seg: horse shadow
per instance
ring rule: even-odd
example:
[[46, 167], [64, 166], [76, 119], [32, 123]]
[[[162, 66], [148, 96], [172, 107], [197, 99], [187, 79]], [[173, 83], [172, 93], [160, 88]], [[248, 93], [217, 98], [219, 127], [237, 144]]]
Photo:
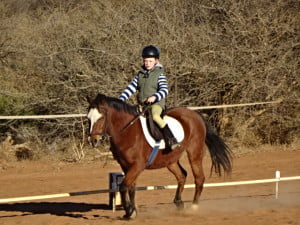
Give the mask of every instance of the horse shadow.
[[[13, 212], [20, 212], [24, 214], [20, 215], [23, 216], [37, 214], [49, 214], [59, 216], [64, 216], [76, 218], [83, 218], [88, 219], [82, 213], [89, 212], [93, 210], [112, 210], [107, 204], [95, 204], [85, 203], [63, 202], [38, 202], [36, 203], [24, 203], [4, 204], [0, 204], [0, 211]], [[10, 217], [21, 216], [19, 215], [21, 214], [15, 215], [0, 216], [0, 218], [6, 217]], [[94, 215], [94, 217], [102, 217], [99, 215]]]

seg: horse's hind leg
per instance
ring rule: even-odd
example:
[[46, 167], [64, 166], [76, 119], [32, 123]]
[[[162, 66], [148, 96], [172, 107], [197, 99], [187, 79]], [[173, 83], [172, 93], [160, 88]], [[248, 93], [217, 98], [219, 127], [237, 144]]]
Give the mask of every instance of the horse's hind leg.
[[177, 180], [178, 186], [176, 192], [175, 199], [174, 197], [174, 202], [178, 209], [182, 209], [184, 208], [184, 204], [182, 200], [181, 199], [181, 195], [184, 188], [185, 183], [186, 179], [187, 173], [183, 167], [181, 166], [179, 162], [175, 162], [177, 163], [172, 164], [167, 167], [171, 173], [172, 172], [174, 174]]
[[198, 205], [200, 196], [202, 192], [203, 188], [204, 180], [205, 182], [205, 177], [202, 165], [202, 154], [196, 153], [192, 154], [192, 152], [188, 152], [188, 156], [189, 160], [192, 170], [195, 181], [195, 192], [193, 201], [193, 205], [196, 206]]

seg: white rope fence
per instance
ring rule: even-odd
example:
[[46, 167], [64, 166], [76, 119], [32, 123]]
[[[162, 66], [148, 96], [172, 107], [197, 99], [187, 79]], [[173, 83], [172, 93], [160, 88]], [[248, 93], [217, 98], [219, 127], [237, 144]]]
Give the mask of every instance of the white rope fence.
[[280, 100], [276, 100], [278, 101], [261, 102], [247, 103], [241, 104], [237, 104], [221, 105], [208, 106], [192, 107], [188, 107], [188, 108], [193, 110], [204, 109], [210, 109], [225, 108], [238, 107], [251, 106], [256, 105], [271, 104], [275, 104], [280, 103]]
[[18, 116], [0, 116], [0, 120], [8, 120], [25, 119], [49, 119], [66, 118], [84, 117], [88, 114], [63, 114], [61, 115], [36, 115]]
[[[69, 118], [84, 117], [88, 114], [64, 114], [60, 115], [38, 115], [10, 116], [0, 116], [0, 120], [8, 120], [27, 119], [52, 119], [65, 118]], [[190, 107], [186, 107], [193, 110], [206, 109], [228, 108], [233, 107], [240, 107], [258, 105], [269, 104], [273, 104], [280, 103], [280, 100], [276, 100], [278, 101], [260, 102], [249, 103], [239, 104], [219, 105], [210, 106]]]

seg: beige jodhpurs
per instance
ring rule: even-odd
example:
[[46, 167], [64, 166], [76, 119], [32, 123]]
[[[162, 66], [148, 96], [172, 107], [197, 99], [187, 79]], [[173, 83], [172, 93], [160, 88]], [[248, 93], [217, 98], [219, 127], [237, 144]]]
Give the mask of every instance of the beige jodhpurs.
[[160, 105], [156, 104], [155, 104], [151, 106], [151, 111], [153, 119], [158, 125], [160, 128], [164, 128], [166, 125], [166, 124], [162, 118], [161, 119], [161, 114], [163, 110], [163, 109]]

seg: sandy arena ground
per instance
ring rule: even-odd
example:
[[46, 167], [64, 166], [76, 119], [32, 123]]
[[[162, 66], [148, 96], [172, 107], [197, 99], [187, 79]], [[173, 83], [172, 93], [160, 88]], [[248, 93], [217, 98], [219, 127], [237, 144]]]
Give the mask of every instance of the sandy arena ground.
[[[183, 196], [186, 208], [182, 211], [178, 211], [172, 202], [176, 190], [137, 191], [138, 216], [135, 220], [129, 221], [122, 220], [123, 210], [112, 211], [108, 206], [109, 197], [107, 193], [72, 197], [41, 200], [4, 204], [0, 204], [0, 225], [65, 225], [69, 224], [84, 225], [96, 224], [107, 225], [130, 224], [157, 225], [168, 224], [172, 225], [176, 224], [231, 225], [235, 224], [250, 225], [293, 225], [300, 224], [300, 180], [279, 183], [279, 199], [275, 200], [275, 183], [257, 184], [223, 187], [208, 187], [204, 189], [199, 209], [191, 210], [191, 201], [194, 193], [194, 189], [185, 189]], [[108, 172], [120, 172], [119, 166], [113, 161], [109, 161], [106, 165], [102, 162], [80, 163], [60, 163], [37, 161], [26, 161], [10, 164], [5, 168], [0, 169], [0, 199], [14, 197], [51, 194], [82, 191], [104, 189], [108, 189]], [[211, 163], [209, 157], [205, 158], [204, 165], [207, 176], [206, 183], [274, 178], [276, 170], [281, 170], [281, 177], [300, 176], [300, 151], [277, 151], [256, 153], [235, 157], [233, 173], [230, 177], [220, 178], [215, 175], [208, 177]], [[138, 186], [177, 184], [175, 178], [165, 168], [160, 170], [144, 171], [138, 180]], [[187, 184], [193, 184], [193, 178], [185, 155], [181, 161], [188, 172]]]

